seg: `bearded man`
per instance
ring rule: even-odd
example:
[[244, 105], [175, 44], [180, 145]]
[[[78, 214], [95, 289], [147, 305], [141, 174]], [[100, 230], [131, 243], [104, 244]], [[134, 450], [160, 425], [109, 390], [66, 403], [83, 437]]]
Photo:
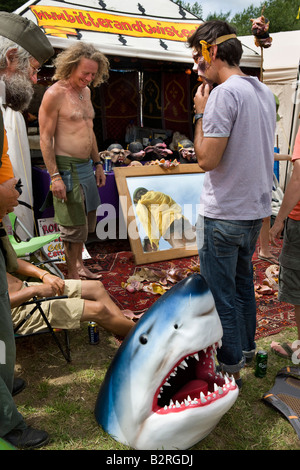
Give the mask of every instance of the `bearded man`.
[[[4, 245], [5, 233], [1, 220], [5, 214], [11, 212], [18, 203], [17, 199], [18, 193], [14, 188], [17, 180], [14, 176], [13, 169], [8, 154], [8, 145], [5, 130], [1, 125], [0, 181], [0, 311], [0, 343], [5, 345], [5, 361], [0, 361], [0, 437], [17, 448], [35, 448], [46, 444], [50, 438], [46, 432], [34, 429], [27, 425], [15, 405], [12, 395], [21, 389], [13, 391], [15, 359], [16, 353], [14, 336], [6, 275], [8, 264], [9, 243]], [[36, 82], [37, 69], [54, 54], [54, 50], [43, 32], [31, 21], [15, 14], [0, 11], [0, 88], [1, 102], [19, 111], [25, 109], [29, 103], [32, 95], [32, 84]], [[0, 109], [1, 123], [2, 121], [2, 113]]]
[[[14, 174], [18, 179], [21, 178], [23, 183], [22, 194], [19, 199], [20, 205], [16, 207], [15, 212], [25, 226], [29, 233], [33, 233], [34, 227], [34, 214], [31, 208], [33, 204], [32, 187], [31, 157], [25, 122], [22, 112], [27, 110], [34, 93], [33, 85], [37, 82], [37, 77], [38, 65], [32, 58], [28, 69], [28, 58], [17, 44], [12, 50], [12, 41], [2, 36], [0, 39], [0, 80], [5, 84], [5, 98], [1, 106], [5, 129], [7, 134], [9, 159], [12, 165]], [[11, 67], [8, 67], [6, 53], [10, 56], [14, 51], [20, 55], [20, 59], [16, 65], [12, 72]], [[28, 70], [28, 76], [24, 74], [24, 70]]]

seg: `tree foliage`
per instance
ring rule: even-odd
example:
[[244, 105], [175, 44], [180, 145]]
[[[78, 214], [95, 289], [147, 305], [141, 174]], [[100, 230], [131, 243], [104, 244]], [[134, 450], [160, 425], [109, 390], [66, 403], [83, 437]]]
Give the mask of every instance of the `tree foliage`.
[[196, 2], [192, 4], [186, 2], [182, 0], [173, 0], [174, 2], [183, 8], [196, 16], [200, 19], [202, 19], [203, 13], [202, 5]]
[[25, 0], [8, 0], [4, 1], [0, 1], [0, 10], [3, 11], [12, 12], [23, 5], [25, 2]]
[[[223, 12], [211, 12], [204, 20], [220, 19], [228, 22], [236, 28], [238, 35], [251, 35], [251, 18], [258, 18], [262, 13], [270, 22], [269, 32], [272, 33], [284, 31], [300, 30], [300, 0], [264, 0], [257, 8], [252, 4], [241, 12], [232, 16], [231, 11]], [[190, 4], [179, 0], [175, 1], [176, 3], [180, 3], [182, 7], [192, 12], [190, 8]], [[196, 5], [201, 6], [201, 2], [198, 4], [197, 2], [192, 5], [194, 9]]]
[[251, 34], [251, 18], [259, 17], [263, 10], [263, 15], [270, 21], [269, 32], [272, 33], [286, 31], [300, 30], [300, 18], [297, 19], [299, 7], [300, 5], [298, 0], [289, 0], [288, 2], [285, 0], [267, 0], [258, 7], [251, 6], [243, 11], [244, 12], [235, 15], [229, 22], [236, 27], [239, 35], [244, 35]]

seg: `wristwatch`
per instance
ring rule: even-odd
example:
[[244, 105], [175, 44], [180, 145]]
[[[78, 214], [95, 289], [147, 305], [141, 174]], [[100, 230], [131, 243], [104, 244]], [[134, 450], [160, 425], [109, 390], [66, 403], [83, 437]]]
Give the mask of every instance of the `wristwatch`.
[[100, 161], [95, 161], [97, 162], [93, 162], [95, 166], [100, 165], [102, 165], [102, 162]]
[[199, 119], [203, 118], [204, 113], [203, 115], [203, 113], [198, 113], [194, 115], [194, 123], [196, 123]]

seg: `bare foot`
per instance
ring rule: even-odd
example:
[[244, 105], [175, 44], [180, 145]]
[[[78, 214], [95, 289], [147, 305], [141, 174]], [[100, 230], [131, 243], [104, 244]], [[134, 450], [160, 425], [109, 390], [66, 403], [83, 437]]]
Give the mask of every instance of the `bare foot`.
[[291, 344], [285, 343], [281, 343], [273, 341], [271, 344], [271, 348], [273, 352], [274, 352], [279, 356], [287, 359], [291, 359], [292, 356], [296, 349], [293, 349]]
[[128, 318], [132, 320], [136, 320], [140, 318], [143, 314], [143, 313], [136, 315], [130, 310], [126, 309], [125, 310], [121, 310], [122, 314]]
[[99, 273], [95, 273], [91, 272], [88, 268], [84, 267], [82, 267], [78, 269], [78, 274], [80, 279], [98, 280], [102, 278], [102, 275]]

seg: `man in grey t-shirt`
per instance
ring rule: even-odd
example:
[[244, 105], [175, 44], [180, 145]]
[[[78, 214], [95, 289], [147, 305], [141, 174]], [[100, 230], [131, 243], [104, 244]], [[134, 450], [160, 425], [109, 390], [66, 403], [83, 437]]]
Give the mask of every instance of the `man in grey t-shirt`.
[[[199, 86], [194, 99], [195, 109], [195, 127], [194, 146], [199, 166], [206, 172], [200, 207], [200, 213], [197, 225], [200, 268], [213, 294], [223, 329], [222, 347], [218, 351], [217, 355], [220, 366], [225, 372], [232, 373], [241, 387], [240, 369], [253, 358], [255, 351], [256, 309], [253, 281], [252, 259], [263, 218], [271, 215], [271, 201], [274, 155], [274, 144], [276, 116], [275, 98], [271, 91], [255, 77], [246, 76], [239, 67], [242, 51], [242, 46], [233, 28], [224, 21], [214, 20], [201, 24], [194, 34], [187, 40], [192, 49], [196, 72], [203, 78], [203, 84]], [[211, 91], [213, 83], [218, 85]]]

